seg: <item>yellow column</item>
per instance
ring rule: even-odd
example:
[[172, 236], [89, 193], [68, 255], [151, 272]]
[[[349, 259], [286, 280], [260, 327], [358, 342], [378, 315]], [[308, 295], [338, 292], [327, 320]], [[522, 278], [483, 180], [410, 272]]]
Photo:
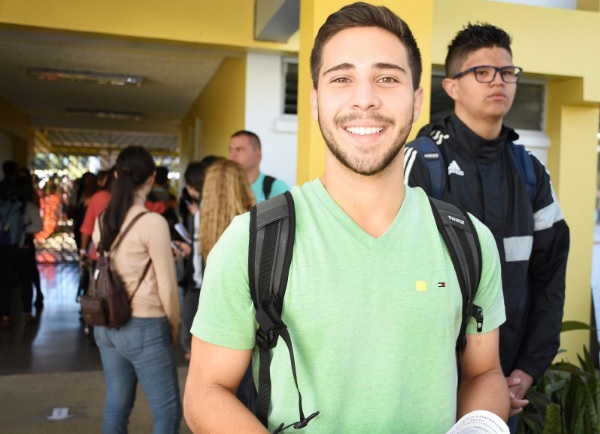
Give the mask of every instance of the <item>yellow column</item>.
[[[548, 166], [555, 191], [570, 229], [571, 241], [566, 283], [566, 300], [563, 320], [576, 320], [590, 324], [591, 292], [591, 258], [593, 246], [594, 220], [597, 174], [597, 139], [599, 112], [598, 105], [582, 104], [583, 80], [579, 79], [552, 81], [548, 87], [548, 105], [547, 128], [552, 143], [548, 157]], [[567, 350], [567, 353], [557, 355], [557, 360], [565, 359], [577, 363], [577, 354], [582, 354], [584, 345], [589, 347], [589, 332], [565, 332], [561, 336], [561, 348]]]
[[[298, 144], [297, 167], [297, 183], [301, 184], [320, 176], [324, 170], [325, 156], [325, 146], [317, 122], [312, 119], [309, 96], [312, 85], [309, 60], [315, 37], [320, 27], [329, 15], [348, 3], [348, 0], [332, 0], [325, 2], [317, 0], [302, 0], [300, 12], [300, 40], [299, 63], [298, 102]], [[425, 101], [419, 121], [414, 125], [412, 138], [420, 126], [426, 123], [429, 119], [431, 79], [431, 46], [433, 19], [433, 0], [407, 0], [400, 2], [396, 0], [383, 0], [376, 4], [386, 6], [407, 22], [417, 39], [423, 60], [423, 73], [421, 83], [425, 90]]]
[[180, 130], [181, 139], [180, 148], [187, 161], [198, 160], [208, 155], [227, 156], [230, 135], [235, 131], [243, 129], [245, 125], [246, 66], [246, 56], [225, 58], [222, 63], [184, 118]]

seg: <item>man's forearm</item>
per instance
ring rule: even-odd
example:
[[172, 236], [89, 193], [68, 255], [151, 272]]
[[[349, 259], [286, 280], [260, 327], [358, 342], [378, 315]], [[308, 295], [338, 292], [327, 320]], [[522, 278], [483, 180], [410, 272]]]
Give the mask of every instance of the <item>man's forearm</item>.
[[268, 432], [257, 419], [237, 398], [230, 390], [222, 386], [215, 385], [192, 391], [186, 390], [184, 397], [184, 413], [187, 424], [195, 434], [206, 433], [214, 434], [225, 433], [269, 434]]
[[90, 235], [83, 233], [81, 233], [81, 239], [80, 243], [81, 249], [86, 251], [87, 252], [88, 250], [91, 238]]
[[509, 393], [505, 379], [501, 371], [499, 370], [485, 373], [469, 379], [463, 379], [458, 394], [458, 398], [457, 419], [474, 410], [487, 410], [493, 412], [506, 421], [508, 418], [510, 405], [509, 398]]

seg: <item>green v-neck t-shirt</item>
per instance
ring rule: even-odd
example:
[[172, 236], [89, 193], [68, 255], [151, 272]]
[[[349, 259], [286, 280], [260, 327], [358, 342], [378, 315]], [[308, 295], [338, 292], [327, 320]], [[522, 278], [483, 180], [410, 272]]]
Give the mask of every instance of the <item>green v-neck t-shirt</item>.
[[[296, 236], [282, 316], [292, 338], [298, 378], [305, 414], [321, 412], [304, 430], [308, 433], [445, 433], [456, 421], [457, 397], [457, 376], [455, 346], [461, 322], [462, 296], [453, 265], [437, 228], [428, 199], [420, 188], [406, 188], [405, 199], [393, 223], [382, 236], [375, 238], [366, 233], [335, 203], [318, 179], [291, 190], [296, 207]], [[255, 347], [255, 311], [249, 291], [248, 264], [249, 213], [234, 219], [208, 257], [198, 311], [191, 332], [206, 342], [233, 349], [251, 349]], [[482, 223], [474, 219], [482, 249], [482, 275], [475, 303], [482, 307], [484, 315], [483, 334], [497, 328], [505, 321], [499, 258], [493, 236]], [[287, 425], [298, 420], [298, 397], [292, 374], [288, 350], [283, 340], [274, 348], [271, 369], [272, 388], [269, 427], [271, 431], [284, 421]], [[476, 333], [476, 325], [471, 318], [466, 333]], [[255, 350], [254, 373], [257, 380], [258, 364]]]

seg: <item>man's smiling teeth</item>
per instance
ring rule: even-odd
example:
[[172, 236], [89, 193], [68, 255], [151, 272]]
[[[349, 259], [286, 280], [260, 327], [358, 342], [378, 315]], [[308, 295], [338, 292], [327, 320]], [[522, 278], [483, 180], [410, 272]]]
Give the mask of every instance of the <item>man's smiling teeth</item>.
[[346, 129], [349, 133], [361, 135], [366, 135], [375, 134], [380, 132], [383, 131], [383, 127], [347, 127]]

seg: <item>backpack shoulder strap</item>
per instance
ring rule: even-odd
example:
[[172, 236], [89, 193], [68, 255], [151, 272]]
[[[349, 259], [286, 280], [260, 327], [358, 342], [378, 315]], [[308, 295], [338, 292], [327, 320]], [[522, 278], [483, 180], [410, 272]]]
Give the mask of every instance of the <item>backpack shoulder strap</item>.
[[[259, 327], [256, 334], [256, 343], [260, 351], [258, 395], [256, 412], [258, 418], [264, 426], [268, 426], [268, 415], [271, 393], [270, 369], [271, 359], [271, 349], [275, 347], [279, 336], [285, 341], [289, 351], [293, 377], [298, 392], [300, 421], [291, 425], [300, 429], [318, 414], [318, 411], [305, 418], [302, 407], [302, 399], [298, 386], [292, 343], [286, 326], [281, 318], [283, 303], [292, 256], [295, 233], [295, 209], [291, 193], [286, 192], [255, 206], [250, 213], [250, 234], [248, 262], [250, 291], [256, 311], [256, 318]], [[275, 433], [285, 429], [282, 423]]]
[[462, 323], [456, 344], [457, 362], [466, 345], [466, 327], [469, 316], [475, 318], [477, 325], [477, 331], [481, 332], [483, 324], [483, 310], [473, 302], [481, 277], [482, 262], [480, 245], [476, 230], [468, 214], [454, 205], [431, 198], [429, 198], [437, 227], [445, 243], [454, 266], [461, 290], [463, 302]]
[[530, 154], [523, 145], [521, 145], [510, 143], [509, 148], [511, 157], [518, 174], [525, 184], [531, 203], [535, 200], [537, 184], [537, 179]]
[[269, 199], [273, 183], [274, 183], [275, 179], [275, 178], [269, 175], [265, 175], [264, 179], [263, 180], [263, 191], [265, 198], [266, 199], [264, 200]]
[[446, 165], [442, 154], [438, 146], [430, 136], [421, 136], [410, 143], [410, 147], [416, 150], [418, 158], [427, 167], [430, 178], [432, 190], [431, 196], [438, 199], [441, 199], [446, 185]]
[[[143, 211], [135, 216], [117, 238], [113, 245], [112, 251], [114, 252], [119, 246], [125, 236], [138, 220], [144, 215], [149, 213], [149, 211]], [[102, 237], [102, 225], [103, 213], [99, 217], [99, 221], [100, 237]], [[104, 249], [100, 252], [97, 252], [102, 254], [106, 251], [107, 253], [108, 251]], [[98, 243], [101, 245], [103, 243]]]

